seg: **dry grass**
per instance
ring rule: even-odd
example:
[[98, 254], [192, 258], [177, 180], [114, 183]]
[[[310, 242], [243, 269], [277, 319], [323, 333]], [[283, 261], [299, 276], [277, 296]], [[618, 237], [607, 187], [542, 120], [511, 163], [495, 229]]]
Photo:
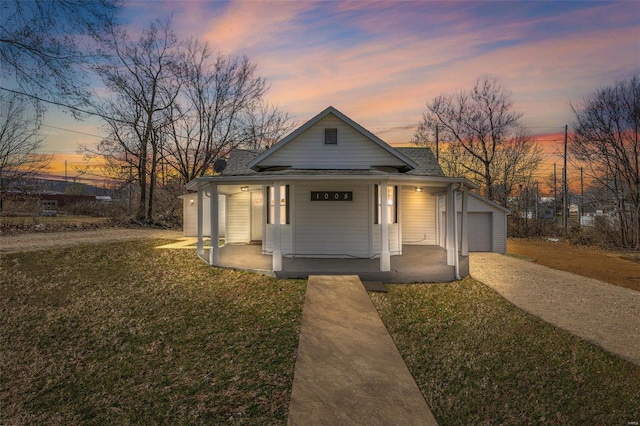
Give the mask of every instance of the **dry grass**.
[[640, 267], [637, 252], [614, 252], [574, 245], [563, 241], [551, 242], [546, 240], [524, 239], [508, 239], [508, 254], [513, 254], [552, 268], [567, 271], [575, 274], [600, 280], [612, 284], [640, 291]]
[[24, 234], [23, 233], [67, 231], [90, 229], [97, 229], [105, 227], [113, 226], [113, 220], [105, 217], [77, 216], [61, 216], [53, 217], [31, 216], [0, 216], [0, 235]]
[[287, 415], [305, 287], [305, 281], [289, 281], [213, 268], [204, 264], [191, 252], [176, 250], [152, 250], [159, 241], [118, 243], [0, 256], [0, 424], [216, 424], [231, 421], [241, 424], [284, 424]]
[[[153, 250], [161, 241], [104, 244], [0, 256], [0, 424], [14, 425], [27, 424], [282, 424], [286, 423], [305, 288], [305, 281], [290, 281], [212, 268], [200, 261], [191, 250]], [[371, 294], [375, 304], [440, 424], [625, 424], [640, 420], [640, 368], [520, 311], [486, 287], [468, 278], [458, 283], [426, 285], [391, 285], [388, 294]]]
[[533, 424], [578, 424], [625, 425], [640, 421], [640, 367], [609, 354], [601, 349], [519, 310], [485, 286], [469, 278], [455, 283], [427, 285], [390, 285], [388, 294], [372, 293], [372, 299], [438, 421], [443, 425], [464, 424], [491, 424], [510, 425]]

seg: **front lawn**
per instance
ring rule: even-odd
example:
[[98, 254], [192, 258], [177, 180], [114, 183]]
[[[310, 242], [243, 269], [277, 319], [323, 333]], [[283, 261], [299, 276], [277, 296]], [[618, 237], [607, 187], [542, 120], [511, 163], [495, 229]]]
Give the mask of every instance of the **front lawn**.
[[389, 294], [372, 293], [371, 297], [383, 320], [439, 423], [443, 425], [493, 424], [497, 425], [560, 424], [625, 425], [640, 421], [640, 368], [570, 334], [521, 311], [484, 285], [468, 278], [456, 283], [424, 285], [389, 285]]
[[[154, 250], [160, 241], [133, 241], [0, 256], [0, 424], [266, 424], [286, 424], [306, 281], [284, 280], [209, 267], [190, 250]], [[469, 279], [446, 284], [389, 285], [390, 293], [370, 295], [440, 424], [631, 424], [640, 420], [640, 368], [519, 310], [485, 286]]]
[[287, 416], [306, 281], [278, 280], [258, 275], [211, 268], [196, 257], [194, 252], [181, 250], [153, 250], [159, 241], [134, 241], [0, 256], [0, 424], [217, 424], [232, 421], [239, 424], [285, 424]]

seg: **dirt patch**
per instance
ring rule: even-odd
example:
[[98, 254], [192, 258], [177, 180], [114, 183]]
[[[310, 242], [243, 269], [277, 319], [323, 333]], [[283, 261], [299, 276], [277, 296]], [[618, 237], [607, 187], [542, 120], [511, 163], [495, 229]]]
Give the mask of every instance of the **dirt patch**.
[[575, 274], [600, 280], [612, 284], [640, 291], [640, 266], [638, 262], [638, 253], [620, 252], [610, 252], [577, 246], [561, 241], [555, 242], [544, 240], [508, 239], [508, 253], [530, 259], [536, 263], [556, 269], [570, 272]]

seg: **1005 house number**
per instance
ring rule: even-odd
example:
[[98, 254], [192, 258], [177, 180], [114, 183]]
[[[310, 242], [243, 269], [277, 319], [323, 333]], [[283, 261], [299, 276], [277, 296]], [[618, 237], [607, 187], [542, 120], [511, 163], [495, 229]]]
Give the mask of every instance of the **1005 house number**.
[[311, 191], [311, 201], [353, 201], [353, 196], [351, 191]]

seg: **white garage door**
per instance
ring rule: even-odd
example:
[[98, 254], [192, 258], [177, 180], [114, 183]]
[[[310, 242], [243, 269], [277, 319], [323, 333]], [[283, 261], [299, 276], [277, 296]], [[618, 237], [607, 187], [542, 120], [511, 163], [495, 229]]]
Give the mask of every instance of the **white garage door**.
[[469, 224], [468, 231], [469, 250], [476, 252], [487, 252], [491, 251], [491, 235], [492, 231], [491, 220], [491, 213], [481, 212], [470, 213], [468, 215]]

